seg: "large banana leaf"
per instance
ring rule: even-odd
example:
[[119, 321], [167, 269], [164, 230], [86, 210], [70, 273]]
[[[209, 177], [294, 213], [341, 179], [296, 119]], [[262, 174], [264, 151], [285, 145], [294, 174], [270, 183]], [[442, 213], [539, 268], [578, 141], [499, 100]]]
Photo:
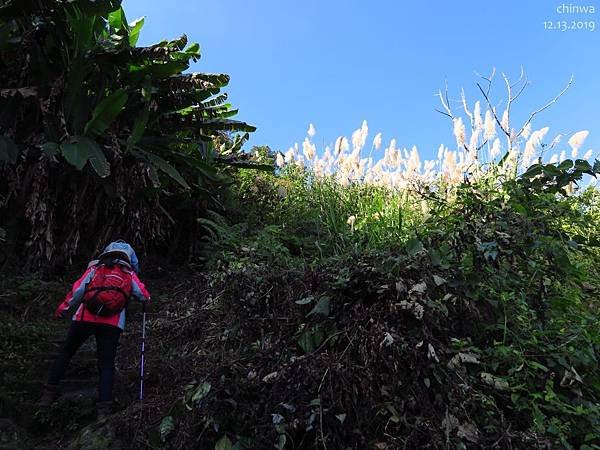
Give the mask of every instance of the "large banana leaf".
[[129, 45], [134, 48], [139, 38], [140, 32], [146, 20], [142, 17], [129, 24]]
[[102, 150], [98, 144], [94, 141], [86, 137], [79, 137], [79, 144], [87, 148], [88, 153], [89, 157], [89, 161], [91, 165], [97, 174], [102, 178], [108, 177], [110, 174], [110, 165], [107, 160]]
[[124, 30], [128, 31], [129, 28], [126, 20], [125, 13], [122, 7], [121, 7], [113, 11], [108, 14], [108, 23], [110, 27], [115, 31], [120, 32], [118, 31]]
[[228, 99], [228, 95], [225, 93], [220, 95], [219, 95], [209, 100], [202, 102], [202, 107], [209, 107], [218, 106], [224, 104], [227, 99]]
[[248, 132], [252, 132], [256, 131], [256, 127], [240, 121], [225, 119], [227, 120], [221, 120], [217, 119], [215, 120], [211, 120], [201, 123], [201, 128], [208, 130], [222, 130], [233, 131]]
[[73, 47], [69, 56], [70, 59], [73, 59], [94, 47], [95, 41], [94, 36], [96, 17], [84, 14], [85, 13], [75, 6], [66, 10], [66, 15], [73, 39]]
[[103, 178], [110, 175], [110, 166], [103, 152], [97, 143], [93, 140], [84, 136], [77, 136], [72, 143], [62, 143], [60, 147], [62, 154], [68, 162], [79, 170], [82, 170], [85, 165], [88, 161], [99, 176]]
[[190, 189], [189, 185], [176, 168], [167, 161], [155, 154], [138, 149], [139, 153], [154, 166], [162, 171], [167, 174], [177, 182], [185, 189]]
[[120, 88], [112, 93], [98, 104], [92, 113], [92, 117], [85, 127], [84, 132], [87, 135], [101, 135], [115, 119], [124, 107], [127, 101], [128, 95], [124, 88]]
[[136, 117], [131, 134], [127, 140], [128, 149], [130, 150], [133, 146], [140, 142], [146, 128], [150, 115], [150, 111], [146, 108], [143, 112]]

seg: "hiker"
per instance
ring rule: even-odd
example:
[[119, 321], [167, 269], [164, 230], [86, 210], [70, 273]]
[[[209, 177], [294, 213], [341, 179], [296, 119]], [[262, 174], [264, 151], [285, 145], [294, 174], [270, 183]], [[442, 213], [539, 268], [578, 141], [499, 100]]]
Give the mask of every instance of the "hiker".
[[71, 358], [91, 334], [96, 338], [99, 378], [99, 395], [97, 405], [98, 418], [103, 418], [111, 414], [114, 377], [114, 364], [119, 337], [124, 328], [126, 308], [129, 298], [133, 296], [143, 302], [149, 300], [150, 296], [144, 285], [137, 276], [139, 269], [138, 260], [134, 250], [129, 244], [121, 240], [110, 243], [98, 258], [90, 263], [86, 271], [74, 284], [64, 300], [58, 307], [54, 315], [57, 318], [65, 318], [69, 313], [74, 312], [71, 325], [68, 331], [66, 339], [59, 355], [52, 365], [42, 396], [39, 402], [41, 406], [49, 406], [59, 395], [59, 383], [65, 372]]

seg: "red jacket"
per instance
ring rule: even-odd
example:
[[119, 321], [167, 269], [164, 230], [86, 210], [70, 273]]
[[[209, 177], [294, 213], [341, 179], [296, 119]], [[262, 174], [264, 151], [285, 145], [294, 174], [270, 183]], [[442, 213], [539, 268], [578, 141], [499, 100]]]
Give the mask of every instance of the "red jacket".
[[[118, 314], [107, 317], [96, 315], [86, 309], [84, 304], [82, 304], [83, 298], [87, 285], [93, 277], [97, 266], [92, 264], [86, 271], [73, 285], [70, 291], [55, 311], [55, 317], [62, 317], [70, 310], [77, 308], [73, 316], [73, 320], [112, 325], [124, 329], [125, 325], [125, 309]], [[132, 287], [131, 296], [136, 298], [141, 301], [147, 301], [151, 298], [144, 285], [139, 279], [135, 272], [132, 271]]]

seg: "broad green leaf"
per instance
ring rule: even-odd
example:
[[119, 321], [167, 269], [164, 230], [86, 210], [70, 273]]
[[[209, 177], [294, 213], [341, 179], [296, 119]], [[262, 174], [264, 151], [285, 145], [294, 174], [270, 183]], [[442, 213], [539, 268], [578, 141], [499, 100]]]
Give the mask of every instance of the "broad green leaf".
[[515, 203], [511, 204], [512, 209], [516, 211], [518, 213], [523, 215], [527, 215], [527, 208], [523, 205], [519, 203]]
[[110, 165], [105, 156], [104, 153], [98, 144], [93, 140], [86, 137], [82, 136], [78, 138], [79, 145], [87, 149], [88, 154], [90, 163], [98, 175], [102, 178], [109, 176], [111, 171], [110, 169]]
[[303, 332], [297, 341], [300, 346], [306, 353], [310, 353], [317, 349], [323, 341], [325, 334], [322, 328], [318, 325], [311, 329]]
[[222, 177], [213, 165], [202, 160], [199, 160], [197, 156], [183, 155], [178, 155], [179, 158], [185, 161], [188, 165], [192, 167], [203, 177], [209, 180], [217, 182], [222, 182], [223, 178]]
[[200, 57], [200, 45], [197, 43], [193, 43], [184, 50], [184, 54], [185, 53], [191, 56], [198, 58]]
[[162, 442], [165, 443], [169, 435], [174, 431], [175, 427], [175, 422], [173, 416], [167, 416], [162, 419], [159, 428], [160, 437]]
[[542, 172], [544, 176], [554, 177], [556, 176], [560, 176], [563, 172], [555, 166], [551, 164], [545, 164], [547, 165], [543, 165]]
[[521, 175], [521, 177], [525, 179], [529, 179], [539, 175], [542, 173], [542, 165], [540, 164], [534, 164], [528, 168], [526, 172]]
[[145, 158], [159, 169], [169, 175], [183, 187], [186, 189], [190, 189], [190, 187], [183, 177], [181, 175], [178, 170], [165, 160], [157, 155], [147, 152], [142, 152]]
[[409, 256], [414, 256], [419, 253], [424, 249], [423, 245], [421, 241], [415, 238], [412, 238], [407, 241], [406, 245], [406, 249]]
[[222, 120], [218, 119], [214, 119], [206, 122], [202, 124], [202, 128], [209, 130], [218, 130], [237, 131], [252, 132], [256, 131], [256, 127], [249, 125], [244, 122], [227, 119]]
[[171, 41], [166, 45], [171, 48], [175, 48], [179, 50], [183, 50], [187, 44], [188, 40], [187, 36], [188, 35], [184, 34], [178, 38]]
[[73, 52], [74, 55], [82, 55], [93, 47], [94, 43], [94, 32], [95, 17], [93, 16], [82, 15], [78, 9], [69, 10], [67, 7], [66, 14], [71, 34], [72, 34], [74, 47]]
[[316, 347], [314, 346], [313, 342], [312, 333], [308, 331], [307, 331], [302, 334], [298, 340], [298, 343], [305, 353], [310, 353], [315, 350]]
[[[92, 65], [85, 61], [84, 57], [80, 55], [71, 61], [67, 78], [66, 91], [63, 96], [64, 111], [68, 126], [71, 134], [79, 134], [83, 132], [87, 119], [90, 115], [91, 107], [87, 91], [84, 83], [92, 69]], [[60, 140], [59, 136], [54, 137], [49, 136], [50, 139]]]
[[148, 67], [144, 68], [144, 72], [146, 72], [155, 78], [167, 78], [173, 75], [179, 74], [188, 68], [189, 66], [187, 62], [175, 61], [170, 61], [166, 62], [157, 62]]
[[16, 163], [18, 154], [18, 148], [12, 140], [4, 136], [0, 135], [0, 161], [3, 161], [12, 163]]
[[207, 382], [203, 382], [198, 388], [193, 395], [191, 399], [192, 402], [198, 401], [206, 397], [210, 391], [211, 389], [211, 384]]
[[284, 449], [287, 442], [287, 438], [286, 434], [281, 433], [278, 438], [277, 447], [278, 450], [282, 450]]
[[329, 316], [330, 310], [330, 298], [326, 296], [322, 296], [317, 303], [313, 308], [307, 315], [308, 316], [315, 314], [321, 315], [325, 317]]
[[574, 165], [576, 169], [581, 171], [584, 172], [590, 172], [592, 171], [592, 167], [588, 161], [581, 159], [577, 159]]
[[215, 450], [232, 450], [233, 446], [231, 441], [226, 434], [215, 444]]
[[98, 175], [103, 178], [110, 175], [110, 166], [102, 150], [97, 143], [93, 140], [84, 136], [77, 136], [74, 142], [61, 144], [60, 148], [61, 152], [67, 161], [81, 171], [88, 160]]
[[79, 170], [82, 170], [89, 158], [89, 154], [88, 151], [77, 143], [63, 143], [60, 147], [62, 155], [63, 155], [67, 162], [74, 166]]
[[561, 170], [568, 170], [572, 168], [573, 166], [573, 161], [569, 159], [563, 161], [556, 167]]
[[129, 24], [129, 44], [131, 47], [135, 47], [139, 38], [140, 33], [145, 21], [145, 17], [142, 17]]
[[85, 127], [84, 132], [87, 135], [99, 135], [103, 133], [115, 119], [124, 107], [127, 101], [128, 96], [126, 92], [122, 87], [112, 93], [98, 104], [92, 113], [92, 117]]
[[123, 31], [128, 32], [128, 26], [125, 18], [125, 14], [122, 7], [112, 12], [108, 16], [108, 20], [110, 27], [117, 31], [121, 32]]
[[133, 128], [131, 134], [127, 140], [127, 146], [129, 150], [136, 144], [140, 141], [146, 128], [150, 114], [149, 110], [145, 109], [144, 112], [137, 116], [134, 122]]

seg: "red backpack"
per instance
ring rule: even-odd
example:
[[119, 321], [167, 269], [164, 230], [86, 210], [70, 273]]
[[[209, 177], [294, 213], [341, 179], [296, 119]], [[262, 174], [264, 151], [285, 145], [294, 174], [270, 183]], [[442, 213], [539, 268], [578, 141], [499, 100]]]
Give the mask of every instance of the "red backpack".
[[95, 269], [95, 273], [93, 277], [86, 288], [84, 295], [84, 302], [86, 309], [96, 315], [103, 316], [111, 316], [120, 313], [126, 306], [129, 299], [132, 287], [132, 276], [129, 270], [117, 264], [111, 264], [109, 265], [100, 265]]

